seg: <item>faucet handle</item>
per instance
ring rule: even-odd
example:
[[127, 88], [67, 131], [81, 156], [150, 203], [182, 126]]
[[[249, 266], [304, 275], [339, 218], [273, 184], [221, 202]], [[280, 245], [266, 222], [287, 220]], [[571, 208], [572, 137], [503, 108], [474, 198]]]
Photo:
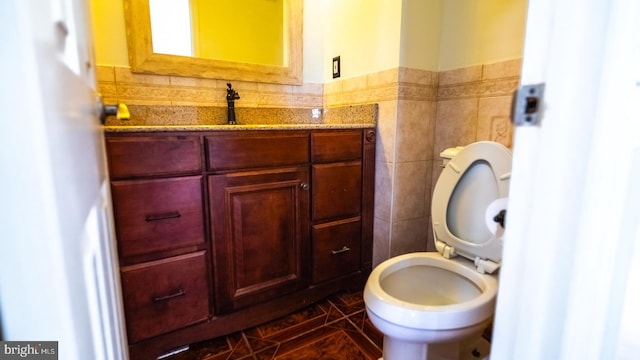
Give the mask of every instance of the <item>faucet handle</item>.
[[113, 104], [104, 104], [101, 96], [99, 96], [97, 100], [97, 105], [98, 115], [102, 124], [104, 124], [107, 116], [115, 116], [119, 120], [130, 120], [131, 116], [127, 106], [123, 103]]
[[227, 101], [231, 101], [235, 100], [240, 99], [240, 97], [237, 91], [233, 89], [231, 83], [227, 83]]

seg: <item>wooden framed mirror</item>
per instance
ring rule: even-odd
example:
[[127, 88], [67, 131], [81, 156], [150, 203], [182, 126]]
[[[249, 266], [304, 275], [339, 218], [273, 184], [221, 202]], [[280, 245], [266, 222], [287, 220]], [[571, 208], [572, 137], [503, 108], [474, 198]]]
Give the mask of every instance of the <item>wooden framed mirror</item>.
[[204, 58], [156, 53], [153, 49], [150, 6], [148, 0], [124, 0], [124, 9], [129, 61], [132, 73], [141, 73], [232, 80], [298, 85], [302, 84], [302, 62], [303, 0], [283, 0], [283, 12], [285, 37], [284, 42], [283, 66]]

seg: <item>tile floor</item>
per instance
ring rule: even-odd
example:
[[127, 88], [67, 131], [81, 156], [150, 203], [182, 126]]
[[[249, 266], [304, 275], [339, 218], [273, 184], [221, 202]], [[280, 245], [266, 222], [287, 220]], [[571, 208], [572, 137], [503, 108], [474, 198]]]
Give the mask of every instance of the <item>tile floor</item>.
[[166, 360], [242, 360], [246, 359], [257, 360], [316, 360], [320, 359], [335, 360], [376, 360], [381, 357], [383, 336], [371, 323], [367, 317], [361, 292], [336, 295], [292, 314], [265, 324], [223, 337], [217, 338], [191, 345], [188, 351], [166, 358]]

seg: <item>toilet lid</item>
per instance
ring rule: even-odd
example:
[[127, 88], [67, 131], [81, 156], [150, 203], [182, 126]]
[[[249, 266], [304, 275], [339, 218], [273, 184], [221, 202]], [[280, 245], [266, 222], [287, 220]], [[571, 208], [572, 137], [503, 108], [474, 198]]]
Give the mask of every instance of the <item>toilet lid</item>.
[[446, 244], [448, 254], [442, 254], [446, 257], [458, 254], [473, 260], [489, 260], [499, 265], [502, 254], [502, 236], [494, 234], [485, 221], [487, 209], [495, 200], [507, 197], [509, 188], [512, 156], [510, 150], [498, 143], [489, 141], [480, 141], [461, 148], [447, 164], [439, 177], [435, 187], [432, 202], [432, 220], [435, 240]]

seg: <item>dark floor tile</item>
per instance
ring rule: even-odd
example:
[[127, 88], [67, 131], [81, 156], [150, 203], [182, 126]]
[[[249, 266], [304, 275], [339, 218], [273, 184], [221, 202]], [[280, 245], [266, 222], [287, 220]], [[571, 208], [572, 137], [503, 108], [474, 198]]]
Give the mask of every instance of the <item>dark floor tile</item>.
[[331, 322], [333, 323], [328, 323], [327, 326], [328, 327], [336, 329], [340, 329], [348, 331], [358, 331], [350, 321], [349, 321], [345, 318], [344, 318], [337, 321]]
[[279, 347], [280, 346], [276, 345], [259, 351], [254, 354], [256, 360], [269, 360], [273, 359], [274, 356]]
[[339, 301], [343, 304], [349, 306], [364, 307], [363, 299], [362, 296], [362, 292], [342, 293], [334, 296], [334, 297], [330, 298], [335, 301]]
[[169, 358], [171, 360], [188, 360], [215, 359], [213, 355], [225, 354], [223, 358], [226, 359], [231, 352], [232, 349], [227, 341], [226, 337], [220, 337], [191, 345], [187, 351], [174, 355]]
[[325, 323], [329, 323], [345, 318], [345, 315], [338, 309], [334, 306], [332, 305], [329, 310], [325, 319]]
[[304, 346], [297, 348], [290, 352], [280, 355], [276, 355], [275, 360], [316, 360], [320, 359], [327, 360], [368, 360], [372, 358], [362, 351], [343, 330], [335, 330], [334, 332], [313, 342], [307, 342]]
[[366, 312], [365, 310], [361, 310], [361, 311], [351, 314], [348, 317], [349, 321], [351, 321], [358, 330], [362, 330], [364, 326], [364, 324], [366, 317]]
[[252, 354], [253, 352], [246, 339], [243, 335], [236, 344], [232, 351], [232, 352], [228, 358], [230, 360], [240, 360], [249, 358], [253, 358]]
[[279, 342], [271, 340], [264, 339], [262, 338], [258, 338], [247, 335], [246, 339], [249, 344], [249, 345], [253, 352], [259, 352], [265, 349], [270, 348], [276, 346], [280, 343]]
[[377, 359], [381, 356], [382, 336], [373, 326], [367, 318], [361, 292], [340, 294], [314, 304], [306, 308], [265, 324], [226, 336], [191, 345], [189, 350], [171, 357], [166, 360], [306, 360], [343, 360]]
[[326, 337], [335, 332], [337, 330], [324, 326], [322, 326], [300, 336], [282, 342], [279, 347], [276, 353], [276, 357], [285, 354], [289, 353], [306, 346], [309, 344], [314, 343], [325, 337]]
[[379, 359], [382, 354], [382, 344], [377, 345], [370, 339], [361, 332], [355, 331], [345, 332], [345, 334], [351, 338], [352, 342], [358, 346], [369, 358], [374, 359]]
[[368, 318], [365, 318], [362, 329], [363, 334], [368, 338], [381, 349], [383, 344], [384, 336], [371, 322]]
[[303, 332], [305, 327], [304, 324], [307, 323], [314, 327], [319, 325], [316, 324], [319, 320], [321, 325], [327, 312], [321, 307], [317, 305], [313, 305], [309, 307], [284, 317], [275, 320], [263, 325], [257, 326], [256, 329], [262, 338], [275, 338], [276, 333], [285, 332], [291, 332], [291, 328], [296, 328], [296, 332]]

